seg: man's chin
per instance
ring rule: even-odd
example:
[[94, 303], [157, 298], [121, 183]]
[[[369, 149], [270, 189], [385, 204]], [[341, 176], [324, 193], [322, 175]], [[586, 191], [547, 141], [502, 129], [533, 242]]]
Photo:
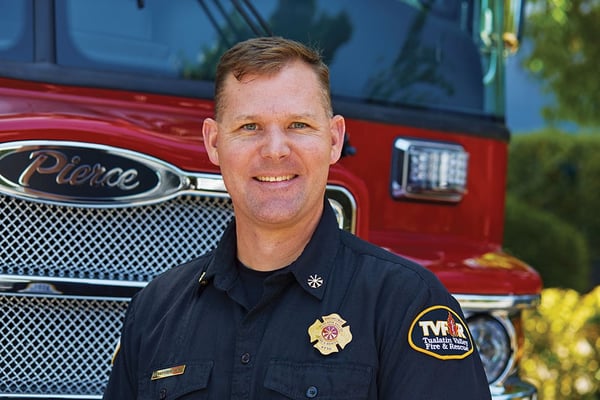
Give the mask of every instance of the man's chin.
[[253, 214], [257, 221], [263, 224], [274, 226], [286, 226], [300, 223], [304, 223], [319, 217], [320, 215], [320, 205], [311, 207], [299, 203], [297, 199], [279, 199], [275, 201], [264, 202], [253, 209]]

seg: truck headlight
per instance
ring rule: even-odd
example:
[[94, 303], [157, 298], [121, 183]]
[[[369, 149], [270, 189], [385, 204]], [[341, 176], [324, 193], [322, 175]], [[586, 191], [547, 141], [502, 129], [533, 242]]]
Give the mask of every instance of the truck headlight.
[[391, 191], [392, 197], [397, 199], [404, 198], [450, 202], [459, 202], [466, 192], [468, 153], [458, 144], [435, 141], [397, 138], [394, 143], [392, 162], [391, 185]]
[[468, 325], [475, 343], [478, 349], [487, 377], [488, 383], [492, 383], [501, 377], [505, 371], [512, 355], [511, 342], [509, 335], [503, 324], [497, 319], [487, 315], [474, 315], [466, 321]]

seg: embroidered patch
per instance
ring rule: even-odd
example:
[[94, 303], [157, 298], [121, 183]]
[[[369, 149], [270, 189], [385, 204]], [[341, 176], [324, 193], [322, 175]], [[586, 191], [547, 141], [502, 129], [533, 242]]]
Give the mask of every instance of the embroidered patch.
[[409, 330], [408, 341], [411, 347], [417, 351], [442, 360], [459, 359], [463, 359], [470, 355], [473, 351], [473, 342], [466, 324], [462, 320], [458, 314], [448, 307], [439, 305], [428, 308], [420, 313], [412, 323]]
[[337, 352], [345, 347], [352, 339], [352, 335], [350, 331], [350, 326], [345, 326], [346, 322], [338, 314], [334, 313], [323, 317], [321, 322], [318, 318], [308, 329], [308, 333], [310, 337], [310, 342], [314, 343], [314, 347], [319, 350], [320, 354], [326, 355]]

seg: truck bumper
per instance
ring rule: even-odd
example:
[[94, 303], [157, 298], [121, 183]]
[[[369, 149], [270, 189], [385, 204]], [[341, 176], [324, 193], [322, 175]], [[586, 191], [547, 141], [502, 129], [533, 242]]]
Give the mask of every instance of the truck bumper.
[[532, 385], [519, 379], [518, 377], [512, 377], [507, 380], [501, 385], [493, 385], [489, 387], [492, 395], [492, 400], [537, 400], [537, 389]]

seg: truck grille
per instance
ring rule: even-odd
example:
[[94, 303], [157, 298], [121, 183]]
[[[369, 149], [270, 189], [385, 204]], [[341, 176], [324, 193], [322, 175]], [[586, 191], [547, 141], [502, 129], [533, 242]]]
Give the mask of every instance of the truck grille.
[[[31, 280], [41, 282], [83, 281], [120, 281], [124, 284], [139, 287], [166, 269], [190, 260], [215, 247], [223, 231], [233, 216], [232, 203], [225, 193], [219, 195], [184, 195], [157, 204], [119, 208], [90, 208], [65, 206], [27, 201], [0, 194], [0, 309], [2, 313], [2, 336], [0, 342], [0, 362], [4, 375], [0, 382], [0, 397], [63, 398], [101, 398], [110, 372], [110, 360], [119, 336], [122, 322], [129, 298], [115, 295], [62, 295], [51, 290], [52, 285], [39, 286], [33, 291], [15, 289], [15, 282]], [[354, 201], [344, 188], [330, 188], [328, 192], [342, 228], [353, 230], [355, 215]]]
[[56, 395], [60, 394], [99, 395], [103, 392], [109, 371], [111, 355], [117, 342], [122, 319], [128, 301], [108, 301], [15, 296], [0, 296], [0, 309], [2, 313], [2, 334], [0, 358], [3, 376], [0, 382], [0, 394], [37, 394]]
[[228, 197], [183, 196], [158, 204], [126, 208], [87, 208], [58, 206], [20, 200], [12, 197], [0, 196], [0, 241], [0, 263], [1, 273], [10, 275], [147, 282], [166, 268], [182, 263], [202, 254], [214, 247], [232, 216], [232, 207]]

